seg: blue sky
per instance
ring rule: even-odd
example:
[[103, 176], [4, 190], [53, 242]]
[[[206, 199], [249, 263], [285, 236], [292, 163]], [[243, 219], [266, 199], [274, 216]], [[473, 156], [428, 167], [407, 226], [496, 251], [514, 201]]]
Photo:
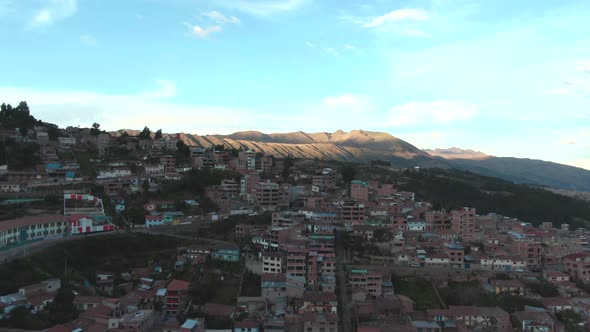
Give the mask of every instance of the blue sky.
[[251, 130], [267, 132], [306, 131], [310, 132], [360, 129], [388, 132], [421, 148], [461, 146], [495, 155], [537, 158], [590, 168], [590, 1], [423, 0], [419, 1], [343, 0], [0, 0], [0, 101], [15, 103], [26, 99], [37, 117], [63, 125], [88, 126], [96, 121], [108, 130], [149, 127], [170, 132], [209, 134]]

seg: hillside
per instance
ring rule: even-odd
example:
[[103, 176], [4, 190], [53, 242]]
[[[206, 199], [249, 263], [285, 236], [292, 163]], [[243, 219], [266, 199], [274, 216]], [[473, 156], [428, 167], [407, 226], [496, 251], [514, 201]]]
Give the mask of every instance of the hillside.
[[230, 148], [250, 149], [279, 157], [290, 155], [297, 158], [328, 160], [351, 162], [368, 162], [372, 160], [380, 160], [390, 162], [393, 167], [404, 168], [418, 166], [427, 168], [436, 167], [445, 169], [456, 168], [520, 183], [579, 191], [590, 191], [590, 171], [570, 166], [537, 160], [513, 158], [502, 158], [487, 155], [481, 152], [456, 148], [428, 150], [423, 151], [408, 143], [387, 133], [358, 130], [346, 132], [340, 130], [335, 132], [307, 133], [301, 131], [289, 133], [279, 133], [267, 134], [256, 131], [239, 132], [228, 135], [211, 135], [203, 136], [181, 133], [178, 137], [190, 146], [209, 147], [217, 145], [223, 145]]
[[492, 156], [486, 154], [481, 152], [468, 149], [463, 149], [452, 147], [453, 148], [443, 149], [438, 148], [436, 149], [425, 149], [424, 151], [431, 155], [431, 156], [444, 158], [445, 159], [484, 159], [492, 157]]

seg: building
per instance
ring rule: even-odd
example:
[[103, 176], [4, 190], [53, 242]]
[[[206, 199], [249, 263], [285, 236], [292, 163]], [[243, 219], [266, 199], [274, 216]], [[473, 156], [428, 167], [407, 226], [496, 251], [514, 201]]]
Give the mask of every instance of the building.
[[543, 305], [548, 311], [552, 313], [556, 313], [567, 310], [571, 310], [573, 309], [573, 305], [571, 300], [566, 298], [558, 297], [554, 297], [550, 298], [542, 298], [541, 301]]
[[288, 198], [288, 194], [276, 183], [268, 182], [259, 182], [254, 189], [254, 199], [257, 206], [263, 210], [268, 211], [274, 211], [279, 209], [284, 208], [289, 206]]
[[382, 296], [382, 285], [383, 287], [382, 274], [379, 272], [371, 272], [365, 269], [352, 269], [349, 273], [349, 280], [352, 288], [359, 288], [376, 297]]
[[120, 319], [118, 328], [125, 331], [134, 332], [147, 332], [153, 325], [155, 317], [154, 316], [154, 312], [151, 310], [136, 310], [123, 315]]
[[443, 245], [443, 251], [447, 254], [450, 259], [449, 264], [450, 262], [450, 267], [455, 268], [464, 268], [464, 247], [458, 244], [454, 243], [447, 243]]
[[368, 202], [369, 200], [369, 188], [368, 184], [362, 181], [358, 180], [352, 180], [350, 186], [350, 192], [351, 190], [350, 197], [353, 199], [357, 201], [364, 202]]
[[65, 148], [69, 148], [75, 145], [76, 145], [76, 139], [72, 137], [58, 137], [58, 140], [60, 147]]
[[266, 155], [261, 158], [260, 157], [259, 170], [266, 173], [270, 173], [272, 169], [273, 163], [273, 156], [267, 155]]
[[98, 170], [96, 178], [99, 179], [104, 179], [117, 178], [126, 177], [131, 175], [131, 170], [126, 168], [112, 168], [114, 169], [102, 170]]
[[526, 262], [528, 267], [532, 269], [537, 269], [541, 267], [543, 258], [542, 255], [542, 247], [541, 242], [524, 239], [522, 240], [518, 240], [513, 242], [512, 247], [515, 253], [521, 256]]
[[277, 274], [284, 273], [286, 267], [284, 263], [285, 257], [284, 253], [276, 251], [264, 251], [262, 255], [262, 269], [263, 273]]
[[304, 303], [302, 309], [303, 311], [307, 312], [330, 313], [336, 314], [337, 312], [338, 303], [337, 298], [335, 293], [321, 292], [304, 292], [303, 299]]
[[176, 157], [172, 155], [166, 155], [160, 157], [160, 163], [164, 166], [165, 172], [175, 172], [176, 168]]
[[213, 249], [211, 256], [214, 259], [230, 262], [238, 262], [240, 259], [240, 250], [236, 248], [220, 248], [218, 249]]
[[190, 299], [190, 297], [188, 293], [189, 289], [189, 282], [184, 281], [175, 279], [170, 282], [166, 288], [165, 308], [165, 312], [177, 314], [180, 312], [184, 312], [188, 306]]
[[365, 223], [365, 205], [356, 203], [351, 201], [346, 201], [343, 205], [340, 210], [341, 221], [346, 227], [350, 227], [354, 225], [359, 225]]
[[149, 228], [157, 226], [161, 226], [165, 224], [164, 216], [159, 214], [155, 215], [146, 215], [145, 218], [145, 225], [148, 229]]
[[309, 311], [304, 313], [303, 318], [303, 331], [308, 332], [338, 332], [338, 316], [334, 313], [327, 313], [309, 312]]
[[261, 285], [262, 297], [274, 302], [273, 300], [279, 298], [283, 298], [287, 296], [286, 287], [286, 276], [283, 274], [275, 274], [263, 273], [261, 277]]
[[57, 215], [40, 215], [4, 221], [0, 222], [0, 248], [9, 246], [18, 245], [28, 242], [42, 240], [47, 238], [65, 236], [69, 234], [68, 222], [65, 216]]
[[317, 191], [328, 191], [333, 190], [336, 186], [336, 178], [335, 173], [332, 169], [328, 168], [324, 168], [324, 169], [316, 174], [312, 178], [312, 186], [317, 188]]
[[496, 295], [516, 295], [520, 296], [524, 295], [524, 287], [520, 281], [516, 280], [493, 280], [489, 283]]
[[476, 211], [474, 208], [464, 207], [465, 208], [453, 210], [451, 213], [451, 229], [459, 236], [464, 240], [471, 240], [475, 239], [476, 233], [475, 221], [476, 215]]

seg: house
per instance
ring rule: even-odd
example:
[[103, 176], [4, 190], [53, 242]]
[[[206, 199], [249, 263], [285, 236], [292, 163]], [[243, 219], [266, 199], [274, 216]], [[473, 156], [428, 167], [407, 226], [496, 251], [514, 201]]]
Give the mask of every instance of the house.
[[303, 306], [300, 310], [307, 311], [316, 312], [320, 312], [337, 313], [337, 306], [338, 308], [337, 298], [335, 293], [315, 292], [305, 292], [303, 296]]
[[490, 285], [496, 295], [506, 294], [509, 295], [524, 295], [524, 287], [520, 281], [514, 280], [491, 280]]
[[583, 252], [581, 253], [576, 253], [567, 255], [563, 258], [565, 265], [565, 269], [567, 273], [575, 279], [579, 279], [585, 281], [590, 281], [590, 253]]
[[214, 259], [230, 262], [239, 262], [240, 258], [240, 250], [236, 248], [221, 248], [219, 249], [213, 249], [211, 256]]
[[233, 318], [236, 309], [234, 306], [228, 305], [210, 303], [206, 303], [201, 309], [204, 314], [208, 316], [220, 318]]
[[146, 228], [152, 228], [150, 227], [160, 226], [164, 225], [164, 218], [162, 215], [158, 214], [154, 215], [146, 215], [145, 218], [145, 224]]
[[325, 313], [307, 311], [303, 315], [303, 321], [304, 331], [309, 332], [338, 332], [338, 318], [337, 314], [329, 312]]
[[557, 313], [566, 310], [572, 310], [573, 306], [573, 305], [570, 299], [559, 297], [554, 297], [550, 298], [544, 298], [540, 301], [548, 311], [552, 313]]
[[245, 320], [243, 321], [238, 321], [234, 323], [234, 327], [233, 331], [236, 332], [256, 332], [260, 331], [260, 325], [257, 321], [251, 320]]
[[196, 319], [188, 319], [181, 325], [180, 330], [179, 332], [204, 332], [206, 331], [205, 326], [205, 319], [203, 318], [200, 318]]
[[513, 313], [513, 315], [520, 325], [522, 331], [547, 332], [551, 332], [555, 331], [556, 322], [550, 314], [546, 312], [542, 311], [522, 311]]
[[261, 276], [261, 292], [263, 297], [273, 302], [273, 299], [279, 298], [283, 298], [287, 296], [286, 287], [286, 277], [284, 274], [268, 273], [263, 273]]
[[72, 137], [58, 137], [59, 146], [63, 148], [69, 148], [75, 145], [76, 145], [76, 139]]
[[166, 312], [171, 313], [177, 314], [184, 311], [188, 306], [190, 299], [188, 292], [189, 290], [189, 282], [175, 279], [170, 282], [166, 288], [166, 297], [165, 301], [166, 309], [165, 307]]
[[123, 315], [120, 319], [118, 326], [119, 329], [132, 332], [148, 332], [153, 325], [155, 317], [153, 310], [136, 310]]
[[560, 283], [569, 282], [571, 276], [566, 273], [561, 272], [557, 271], [544, 271], [544, 277], [546, 281], [553, 284]]

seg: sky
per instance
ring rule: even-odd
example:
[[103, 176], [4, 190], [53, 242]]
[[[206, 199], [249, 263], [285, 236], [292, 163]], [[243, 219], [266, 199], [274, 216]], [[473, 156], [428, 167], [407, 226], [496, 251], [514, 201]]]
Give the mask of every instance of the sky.
[[35, 117], [64, 126], [89, 126], [96, 121], [106, 130], [150, 128], [156, 130], [202, 134], [224, 134], [255, 129], [266, 133], [295, 131], [322, 132], [358, 129], [387, 132], [422, 149], [458, 147], [498, 155], [547, 160], [590, 169], [590, 1], [584, 0], [493, 0], [197, 0], [0, 0], [0, 102], [16, 104], [26, 99]]

